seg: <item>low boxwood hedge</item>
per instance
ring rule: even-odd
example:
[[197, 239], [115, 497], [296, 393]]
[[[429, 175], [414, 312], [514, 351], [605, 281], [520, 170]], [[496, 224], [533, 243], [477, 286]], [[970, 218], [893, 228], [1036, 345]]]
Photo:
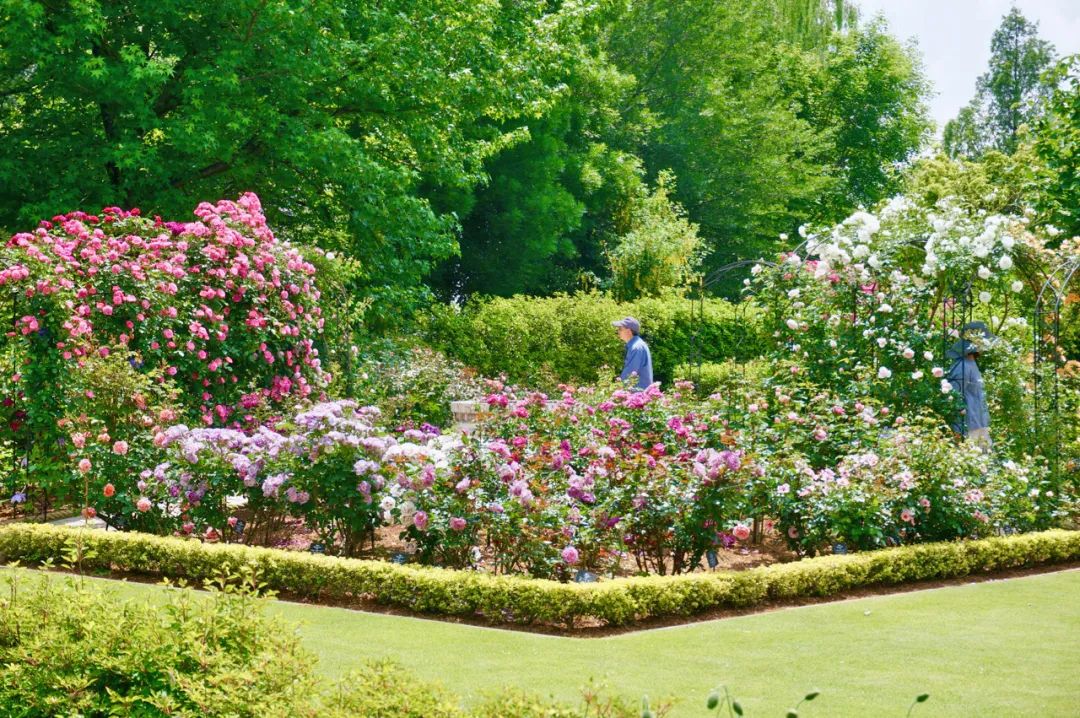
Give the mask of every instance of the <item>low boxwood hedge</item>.
[[0, 528], [0, 562], [61, 562], [77, 536], [82, 536], [84, 571], [101, 569], [119, 572], [200, 581], [250, 565], [269, 589], [316, 601], [364, 600], [427, 614], [485, 618], [494, 622], [570, 626], [586, 621], [615, 626], [656, 618], [690, 616], [714, 609], [747, 608], [771, 602], [835, 596], [856, 589], [1063, 563], [1080, 560], [1080, 531], [1059, 530], [970, 541], [924, 544], [839, 556], [827, 556], [741, 571], [627, 578], [588, 584], [565, 584], [552, 581], [335, 557], [132, 533], [85, 531], [39, 524], [11, 524]]

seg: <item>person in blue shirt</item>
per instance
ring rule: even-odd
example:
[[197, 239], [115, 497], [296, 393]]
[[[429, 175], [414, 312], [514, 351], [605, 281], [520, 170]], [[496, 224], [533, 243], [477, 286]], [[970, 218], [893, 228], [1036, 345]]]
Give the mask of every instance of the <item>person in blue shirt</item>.
[[619, 336], [626, 344], [623, 369], [619, 377], [624, 382], [636, 376], [634, 387], [638, 390], [642, 390], [650, 386], [653, 382], [653, 370], [650, 350], [647, 344], [640, 336], [640, 322], [631, 316], [612, 322], [612, 326], [617, 327]]

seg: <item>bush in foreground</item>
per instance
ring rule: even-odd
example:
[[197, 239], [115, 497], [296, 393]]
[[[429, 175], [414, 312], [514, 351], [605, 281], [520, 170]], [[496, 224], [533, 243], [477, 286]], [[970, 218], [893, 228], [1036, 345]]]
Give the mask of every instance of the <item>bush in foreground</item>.
[[492, 718], [502, 716], [561, 718], [594, 714], [589, 707], [602, 706], [609, 718], [624, 718], [638, 714], [619, 701], [588, 695], [582, 708], [556, 705], [517, 693], [507, 693], [473, 709], [465, 709], [458, 698], [386, 662], [372, 662], [332, 686], [316, 678], [316, 658], [301, 648], [296, 633], [280, 620], [268, 616], [257, 599], [258, 583], [250, 571], [237, 576], [220, 575], [209, 598], [184, 590], [174, 592], [165, 606], [118, 600], [113, 593], [75, 578], [60, 580], [10, 570], [0, 604], [0, 715], [24, 718], [71, 715], [93, 718], [118, 715], [192, 717], [210, 716], [292, 718], [365, 716], [369, 718]]

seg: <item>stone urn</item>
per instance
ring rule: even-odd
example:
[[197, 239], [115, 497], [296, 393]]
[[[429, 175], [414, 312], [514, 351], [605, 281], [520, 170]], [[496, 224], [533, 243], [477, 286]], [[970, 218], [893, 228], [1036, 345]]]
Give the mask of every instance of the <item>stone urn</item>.
[[477, 410], [477, 402], [474, 400], [459, 400], [450, 402], [450, 406], [455, 430], [467, 433], [471, 432], [475, 425]]

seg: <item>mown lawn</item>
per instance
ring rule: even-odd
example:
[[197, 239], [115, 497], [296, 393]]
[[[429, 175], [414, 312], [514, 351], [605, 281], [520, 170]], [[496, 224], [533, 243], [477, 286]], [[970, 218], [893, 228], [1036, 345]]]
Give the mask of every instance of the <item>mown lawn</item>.
[[[726, 683], [750, 716], [780, 716], [808, 690], [821, 690], [821, 697], [800, 709], [801, 716], [903, 716], [914, 695], [928, 691], [932, 698], [915, 709], [915, 716], [1080, 716], [1080, 570], [819, 605], [604, 638], [563, 638], [271, 601], [269, 609], [298, 624], [303, 643], [319, 656], [321, 669], [331, 676], [340, 676], [369, 658], [391, 658], [423, 678], [437, 681], [470, 700], [508, 685], [573, 702], [591, 676], [622, 696], [678, 697], [673, 716], [705, 716], [704, 701], [711, 687]], [[160, 587], [97, 580], [127, 596], [163, 596]]]

